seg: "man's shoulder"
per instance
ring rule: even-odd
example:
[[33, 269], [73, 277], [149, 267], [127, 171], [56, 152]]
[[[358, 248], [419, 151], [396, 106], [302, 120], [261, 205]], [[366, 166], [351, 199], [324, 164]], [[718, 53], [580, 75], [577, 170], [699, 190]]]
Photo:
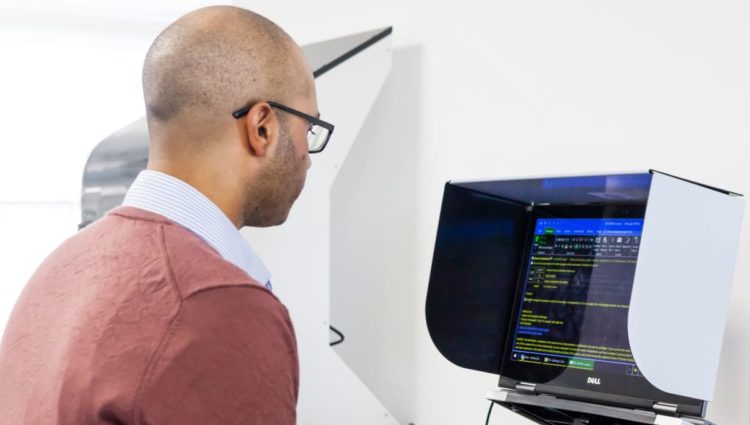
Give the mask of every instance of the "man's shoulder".
[[197, 292], [213, 288], [240, 286], [248, 286], [266, 291], [259, 283], [255, 281], [242, 270], [226, 260], [206, 242], [193, 232], [179, 224], [172, 221], [158, 214], [132, 207], [121, 207], [112, 211], [109, 215], [132, 221], [140, 227], [152, 227], [151, 231], [157, 238], [158, 244], [157, 249], [161, 250], [161, 255], [167, 266], [179, 294], [184, 299]]

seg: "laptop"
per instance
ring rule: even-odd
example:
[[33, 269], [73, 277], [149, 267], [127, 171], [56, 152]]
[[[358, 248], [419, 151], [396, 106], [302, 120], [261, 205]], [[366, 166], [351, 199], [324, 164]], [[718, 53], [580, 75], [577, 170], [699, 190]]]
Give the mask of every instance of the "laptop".
[[[706, 401], [670, 394], [656, 388], [642, 375], [631, 351], [628, 336], [628, 312], [644, 221], [645, 205], [614, 204], [610, 205], [570, 205], [538, 206], [531, 212], [506, 341], [501, 357], [499, 387], [506, 390], [500, 401], [522, 414], [543, 424], [604, 423], [609, 424], [654, 423], [655, 414], [686, 417], [689, 423], [707, 423], [696, 419], [705, 417]], [[622, 419], [602, 422], [600, 417], [613, 417]], [[632, 417], [635, 411], [650, 412], [645, 415]], [[508, 390], [514, 402], [508, 402]]]

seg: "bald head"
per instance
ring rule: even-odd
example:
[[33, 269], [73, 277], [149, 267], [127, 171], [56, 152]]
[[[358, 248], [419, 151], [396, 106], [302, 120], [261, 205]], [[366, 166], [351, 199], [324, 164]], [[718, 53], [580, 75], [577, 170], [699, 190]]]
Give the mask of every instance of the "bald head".
[[197, 10], [180, 18], [161, 33], [153, 43], [146, 57], [143, 70], [143, 86], [149, 126], [152, 134], [165, 127], [178, 127], [194, 132], [211, 132], [216, 136], [225, 129], [231, 128], [232, 112], [255, 101], [264, 100], [287, 102], [312, 90], [310, 72], [299, 49], [292, 39], [278, 26], [264, 17], [244, 9], [228, 6], [216, 6]]
[[[314, 79], [300, 49], [282, 29], [262, 16], [241, 8], [226, 6], [216, 6], [197, 10], [182, 17], [164, 30], [154, 41], [146, 56], [143, 71], [143, 84], [149, 133], [149, 169], [172, 175], [195, 188], [217, 205], [238, 228], [244, 225], [267, 226], [282, 223], [304, 185], [307, 170], [311, 164], [308, 152], [309, 121], [275, 108], [268, 101], [274, 101], [313, 115], [318, 114]], [[236, 119], [232, 112], [250, 106], [242, 117]]]

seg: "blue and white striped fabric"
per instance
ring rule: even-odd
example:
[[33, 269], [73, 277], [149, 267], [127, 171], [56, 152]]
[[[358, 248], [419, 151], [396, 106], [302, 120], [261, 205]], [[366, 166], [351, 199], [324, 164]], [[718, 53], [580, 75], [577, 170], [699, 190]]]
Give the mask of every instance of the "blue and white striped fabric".
[[161, 215], [187, 228], [199, 236], [218, 252], [225, 260], [237, 266], [258, 282], [271, 289], [270, 274], [262, 261], [225, 214], [208, 198], [190, 185], [175, 177], [154, 170], [145, 170], [140, 172], [126, 194], [122, 205], [141, 209]]

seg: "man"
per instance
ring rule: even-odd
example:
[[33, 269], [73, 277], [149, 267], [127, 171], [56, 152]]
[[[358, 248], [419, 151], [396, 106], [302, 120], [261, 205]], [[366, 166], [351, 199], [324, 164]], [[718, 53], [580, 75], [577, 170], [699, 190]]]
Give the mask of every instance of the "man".
[[210, 7], [184, 15], [156, 38], [144, 60], [143, 83], [150, 139], [148, 169], [141, 173], [131, 187], [122, 206], [68, 240], [44, 261], [23, 290], [9, 321], [0, 348], [0, 425], [164, 424], [294, 424], [299, 377], [295, 336], [287, 311], [270, 290], [269, 272], [237, 230], [243, 226], [268, 226], [282, 224], [303, 187], [310, 160], [308, 153], [322, 150], [334, 127], [319, 120], [314, 80], [298, 46], [279, 27], [257, 14], [235, 7]]

